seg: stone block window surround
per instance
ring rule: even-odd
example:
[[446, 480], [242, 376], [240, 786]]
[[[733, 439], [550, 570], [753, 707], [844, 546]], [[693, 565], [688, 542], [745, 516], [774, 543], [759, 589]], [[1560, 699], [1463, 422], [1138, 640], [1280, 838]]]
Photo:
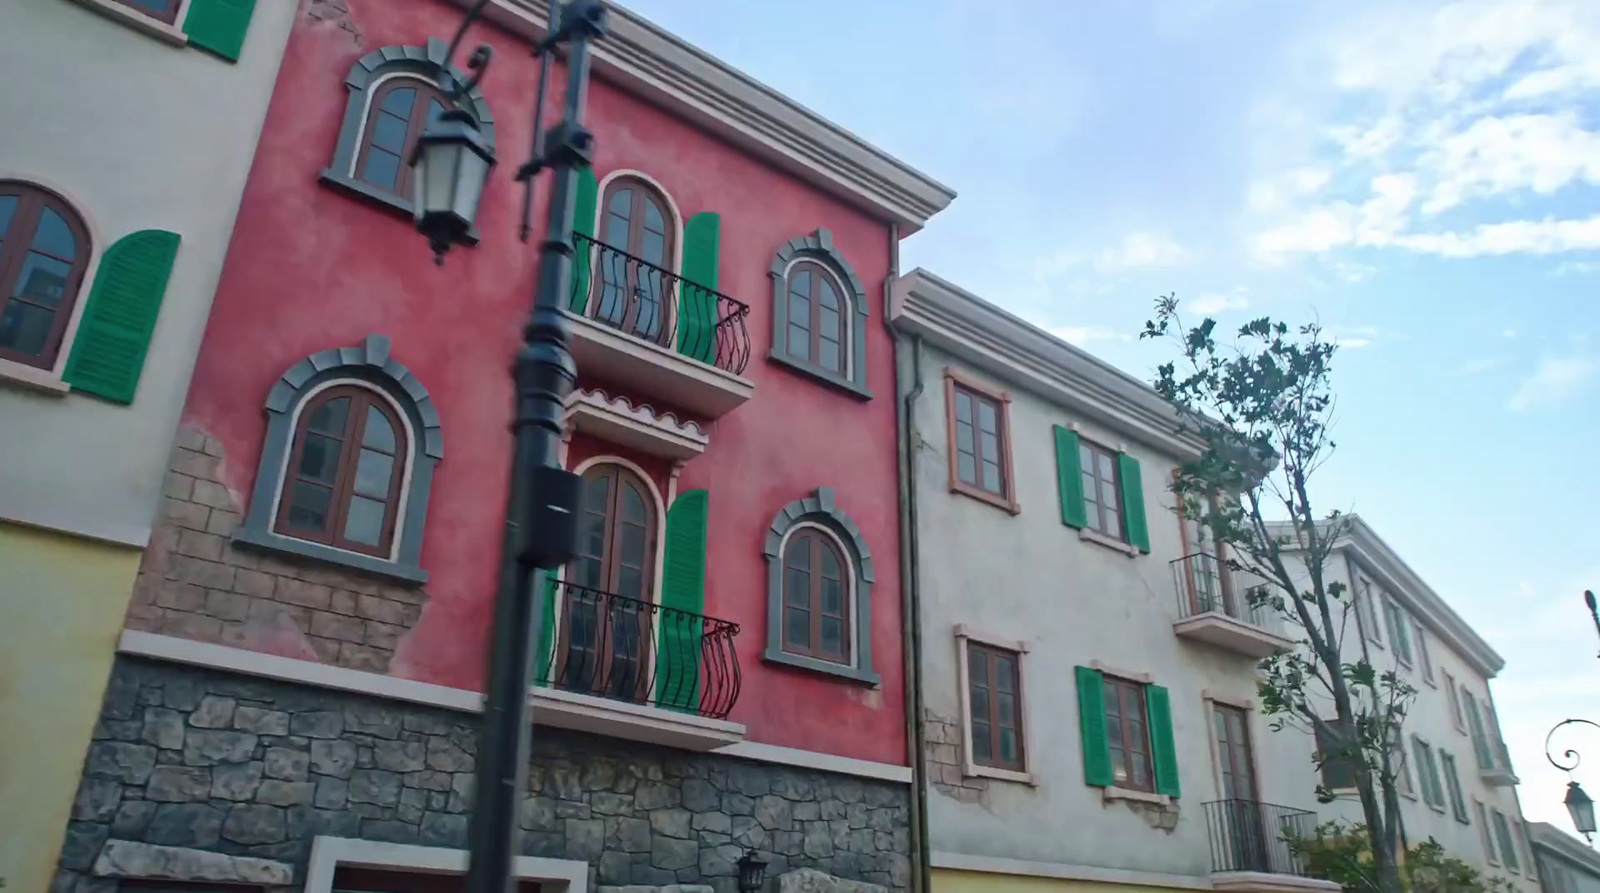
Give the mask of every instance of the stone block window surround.
[[[873, 666], [871, 642], [871, 587], [875, 580], [874, 560], [860, 528], [837, 504], [832, 488], [820, 487], [810, 496], [792, 501], [776, 514], [765, 536], [763, 550], [768, 566], [768, 629], [764, 660], [872, 685], [881, 681]], [[812, 577], [824, 575], [825, 566], [808, 562], [822, 545], [842, 560], [840, 586], [844, 610], [836, 614], [824, 598], [813, 599]], [[844, 654], [832, 653], [811, 635], [820, 635], [831, 613], [840, 626]], [[798, 544], [816, 547], [806, 549], [808, 563], [801, 568]]]
[[1024, 665], [1029, 646], [1027, 642], [991, 635], [959, 623], [955, 628], [957, 652], [958, 691], [961, 706], [963, 774], [969, 777], [984, 777], [1033, 785], [1038, 783], [1036, 776], [1027, 770], [1027, 716], [1024, 683]]
[[[440, 419], [427, 390], [406, 367], [391, 356], [389, 338], [370, 334], [360, 346], [321, 351], [294, 364], [271, 388], [265, 406], [268, 417], [267, 433], [247, 515], [233, 538], [236, 544], [289, 553], [411, 583], [425, 583], [428, 574], [418, 564], [433, 467], [444, 456]], [[335, 427], [328, 418], [334, 398], [351, 400]], [[322, 453], [306, 460], [306, 446], [318, 447]]]
[[773, 288], [773, 332], [769, 359], [865, 400], [873, 397], [865, 378], [865, 338], [870, 310], [864, 286], [843, 254], [836, 249], [831, 232], [821, 227], [808, 236], [792, 238], [778, 249], [768, 270]]
[[1010, 394], [987, 384], [954, 367], [946, 367], [945, 374], [946, 427], [950, 490], [996, 506], [1014, 514], [1020, 513], [1011, 451]]
[[[408, 216], [413, 216], [409, 161], [410, 151], [428, 116], [443, 108], [443, 84], [454, 78], [464, 82], [468, 76], [453, 64], [445, 71], [446, 42], [431, 37], [425, 46], [385, 46], [366, 54], [353, 66], [344, 82], [349, 92], [345, 113], [330, 166], [320, 175], [323, 182]], [[473, 88], [457, 106], [470, 113], [492, 149], [494, 142], [495, 122], [480, 88]], [[475, 230], [468, 239], [476, 242]]]

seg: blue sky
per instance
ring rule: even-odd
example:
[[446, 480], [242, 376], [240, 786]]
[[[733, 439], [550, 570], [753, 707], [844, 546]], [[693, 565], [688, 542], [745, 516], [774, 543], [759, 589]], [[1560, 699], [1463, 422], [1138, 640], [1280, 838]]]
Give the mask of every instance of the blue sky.
[[[1494, 690], [1529, 817], [1570, 827], [1559, 802], [1565, 781], [1542, 757], [1544, 730], [1569, 714], [1600, 720], [1600, 643], [1580, 602], [1583, 588], [1600, 588], [1600, 305], [1600, 2], [1275, 2], [1271, 0], [993, 0], [820, 0], [786, 4], [740, 0], [629, 0], [632, 8], [953, 187], [961, 197], [904, 246], [904, 267], [922, 265], [1146, 379], [1168, 349], [1133, 339], [1159, 293], [1176, 291], [1191, 313], [1208, 312], [1229, 325], [1263, 312], [1294, 322], [1315, 318], [1337, 337], [1338, 451], [1316, 488], [1323, 505], [1357, 511], [1508, 660]], [[1568, 739], [1600, 767], [1600, 733]], [[1578, 776], [1600, 790], [1600, 770]]]

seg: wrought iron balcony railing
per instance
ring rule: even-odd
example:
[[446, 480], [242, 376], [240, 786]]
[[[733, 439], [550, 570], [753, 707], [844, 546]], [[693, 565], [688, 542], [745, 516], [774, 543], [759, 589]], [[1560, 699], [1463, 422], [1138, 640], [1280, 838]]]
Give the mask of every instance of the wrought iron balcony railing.
[[739, 629], [738, 624], [555, 580], [545, 590], [555, 601], [553, 632], [536, 673], [536, 684], [616, 700], [650, 705], [722, 719], [732, 710], [740, 692], [741, 674], [734, 641]]
[[733, 374], [743, 373], [750, 355], [750, 344], [746, 321], [750, 308], [741, 302], [583, 234], [575, 233], [576, 267], [568, 309], [601, 324]]
[[1317, 818], [1313, 812], [1247, 800], [1234, 799], [1203, 803], [1210, 843], [1214, 873], [1243, 871], [1289, 875], [1304, 875], [1302, 862], [1291, 841], [1313, 838]]
[[1277, 618], [1275, 612], [1268, 606], [1251, 604], [1248, 592], [1236, 592], [1233, 580], [1227, 566], [1212, 553], [1196, 552], [1169, 562], [1174, 581], [1180, 619], [1207, 613], [1220, 613], [1237, 620], [1265, 629], [1274, 629]]

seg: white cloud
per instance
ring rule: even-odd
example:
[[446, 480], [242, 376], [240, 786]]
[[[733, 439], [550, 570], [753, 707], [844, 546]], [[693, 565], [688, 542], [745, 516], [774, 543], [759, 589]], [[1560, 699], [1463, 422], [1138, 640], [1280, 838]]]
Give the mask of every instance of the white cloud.
[[1059, 326], [1048, 328], [1049, 333], [1063, 340], [1080, 347], [1096, 341], [1127, 341], [1132, 339], [1129, 334], [1097, 326]]
[[1543, 357], [1534, 372], [1522, 381], [1507, 402], [1507, 408], [1515, 412], [1555, 407], [1579, 395], [1600, 369], [1600, 364], [1586, 354], [1566, 357]]
[[1244, 289], [1240, 288], [1231, 293], [1204, 293], [1188, 305], [1187, 309], [1202, 315], [1215, 315], [1220, 313], [1247, 309], [1251, 305]]
[[1457, 377], [1474, 377], [1494, 370], [1504, 365], [1505, 361], [1503, 357], [1485, 357], [1464, 363], [1455, 369], [1452, 374]]
[[1384, 174], [1372, 178], [1369, 186], [1371, 197], [1359, 205], [1346, 201], [1334, 201], [1308, 211], [1299, 219], [1261, 233], [1256, 238], [1254, 247], [1257, 258], [1270, 265], [1281, 263], [1291, 255], [1307, 253], [1320, 253], [1344, 246], [1382, 246], [1391, 244], [1409, 221], [1407, 212], [1417, 195], [1417, 178], [1406, 174]]
[[1351, 261], [1335, 259], [1328, 262], [1328, 266], [1337, 277], [1348, 283], [1354, 284], [1365, 280], [1377, 272], [1376, 267]]
[[1133, 269], [1169, 268], [1181, 265], [1191, 258], [1192, 252], [1165, 234], [1147, 231], [1137, 231], [1127, 235], [1121, 242], [1103, 249], [1095, 259], [1095, 267], [1102, 271]]
[[1588, 261], [1563, 261], [1551, 271], [1551, 275], [1556, 276], [1579, 275], [1588, 275], [1600, 272], [1600, 262]]
[[1525, 114], [1479, 118], [1463, 130], [1445, 137], [1434, 150], [1425, 155], [1419, 164], [1431, 169], [1437, 181], [1422, 209], [1427, 215], [1450, 209], [1469, 199], [1527, 190], [1539, 195], [1549, 195], [1572, 182], [1600, 183], [1600, 134], [1582, 129], [1575, 112], [1570, 110], [1554, 114]]
[[1375, 326], [1328, 326], [1323, 329], [1324, 336], [1344, 350], [1354, 350], [1370, 347], [1378, 341], [1381, 333]]
[[1579, 219], [1561, 219], [1523, 220], [1491, 224], [1481, 224], [1469, 230], [1411, 234], [1394, 238], [1391, 243], [1417, 252], [1455, 258], [1488, 255], [1523, 254], [1546, 255], [1566, 252], [1600, 249], [1600, 215]]

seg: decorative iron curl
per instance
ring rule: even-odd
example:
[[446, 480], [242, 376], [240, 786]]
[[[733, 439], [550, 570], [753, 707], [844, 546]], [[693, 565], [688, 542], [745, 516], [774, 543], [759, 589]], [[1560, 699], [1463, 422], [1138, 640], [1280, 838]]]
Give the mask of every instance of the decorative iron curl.
[[454, 104], [479, 85], [493, 56], [493, 49], [487, 44], [480, 44], [467, 60], [466, 67], [473, 73], [464, 83], [452, 73], [451, 61], [468, 28], [480, 17], [489, 0], [477, 0], [466, 13], [446, 52], [442, 66], [443, 74], [442, 79], [449, 79], [454, 85], [447, 93], [447, 98]]
[[[1562, 760], [1557, 759], [1551, 748], [1551, 740], [1557, 731], [1563, 727], [1572, 724], [1581, 724], [1600, 729], [1600, 724], [1589, 720], [1576, 718], [1570, 718], [1562, 721], [1553, 726], [1547, 735], [1545, 746], [1547, 760], [1555, 767], [1565, 772], [1570, 773], [1576, 769], [1581, 762], [1581, 756], [1575, 749], [1566, 749], [1562, 754]], [[1566, 763], [1561, 760], [1570, 761], [1570, 765]]]

